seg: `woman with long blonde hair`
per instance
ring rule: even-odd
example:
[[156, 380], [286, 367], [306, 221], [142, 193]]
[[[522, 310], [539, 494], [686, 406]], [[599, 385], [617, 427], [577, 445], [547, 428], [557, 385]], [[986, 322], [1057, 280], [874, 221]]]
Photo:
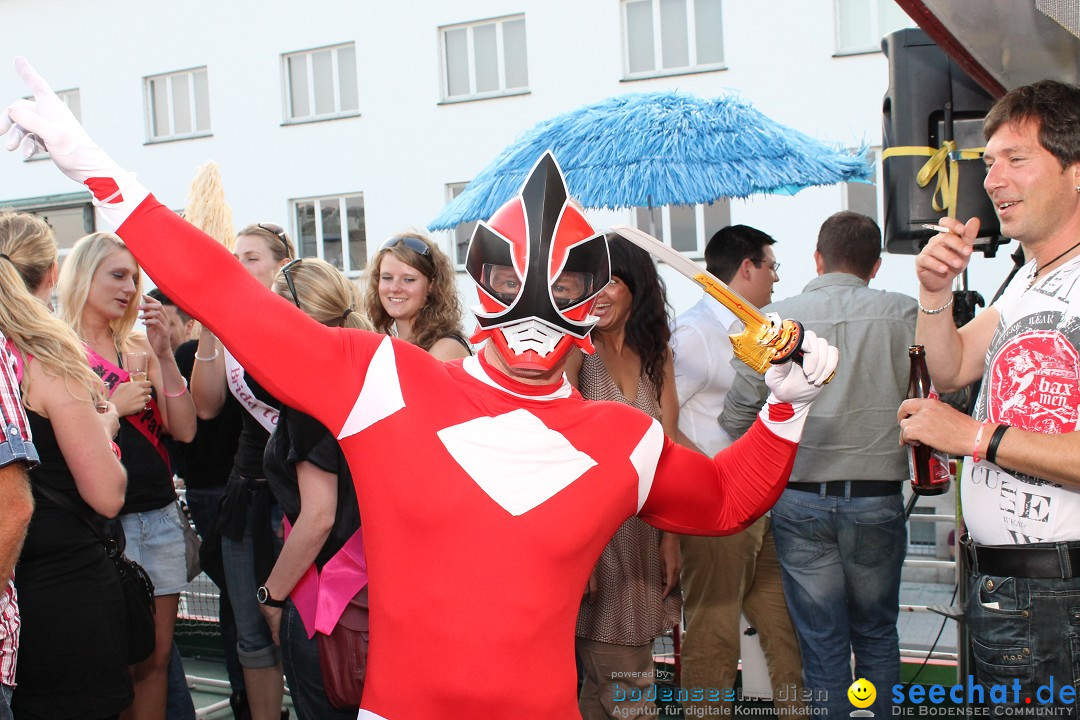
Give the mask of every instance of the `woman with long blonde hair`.
[[471, 355], [471, 349], [463, 335], [461, 323], [462, 313], [452, 265], [448, 257], [427, 236], [414, 232], [404, 232], [388, 238], [369, 262], [364, 297], [367, 314], [377, 332], [397, 337], [420, 347], [441, 360], [453, 360]]
[[[322, 720], [354, 720], [359, 706], [336, 707], [327, 693], [321, 672], [315, 629], [328, 635], [339, 618], [328, 618], [325, 607], [343, 607], [331, 600], [343, 601], [365, 591], [358, 601], [366, 611], [366, 578], [341, 568], [363, 554], [359, 512], [352, 477], [334, 436], [320, 422], [294, 409], [283, 407], [279, 422], [268, 443], [265, 455], [265, 468], [270, 487], [292, 529], [265, 584], [267, 599], [261, 608], [280, 646], [284, 669], [297, 716]], [[325, 326], [372, 330], [370, 323], [358, 309], [361, 301], [357, 288], [337, 269], [322, 260], [309, 258], [290, 262], [277, 275], [272, 289]], [[352, 668], [365, 666], [366, 647], [358, 641]], [[316, 607], [323, 608], [316, 623]]]
[[[193, 439], [196, 422], [195, 407], [173, 355], [169, 335], [169, 323], [159, 302], [141, 294], [141, 273], [133, 257], [118, 237], [110, 233], [95, 233], [80, 239], [66, 259], [59, 278], [60, 317], [71, 325], [84, 344], [91, 369], [103, 379], [121, 418], [118, 440], [129, 481], [120, 518], [126, 540], [126, 554], [145, 568], [155, 587], [155, 649], [148, 659], [131, 666], [136, 695], [130, 713], [135, 718], [165, 718], [166, 674], [171, 653], [180, 591], [187, 585], [182, 518], [177, 507], [170, 462], [162, 437], [167, 434], [184, 443]], [[133, 331], [136, 320], [141, 318], [147, 334]]]
[[[263, 453], [280, 411], [280, 402], [254, 380], [205, 325], [201, 331], [192, 374], [192, 393], [200, 419], [214, 419], [223, 409], [226, 397], [230, 392], [243, 406], [241, 435], [218, 518], [226, 585], [236, 622], [237, 652], [244, 679], [244, 694], [237, 702], [247, 704], [253, 720], [279, 720], [284, 689], [281, 655], [256, 599], [257, 588], [264, 582], [276, 558], [275, 546], [280, 543], [273, 526], [276, 513], [263, 468]], [[269, 290], [279, 270], [295, 257], [295, 247], [283, 228], [270, 222], [247, 225], [237, 233], [233, 251], [243, 268]]]
[[79, 339], [68, 325], [51, 315], [46, 306], [57, 277], [57, 252], [51, 228], [42, 220], [26, 213], [0, 212], [0, 329], [18, 360], [23, 398], [41, 463], [30, 471], [37, 506], [16, 572], [23, 624], [12, 709], [18, 718], [113, 718], [132, 702], [132, 685], [123, 654], [122, 598], [118, 577], [98, 537], [69, 509], [50, 501], [50, 495], [60, 495], [90, 518], [95, 515], [113, 518], [123, 505], [127, 477], [111, 442], [119, 423], [115, 410], [100, 415], [97, 407], [106, 408], [103, 382], [89, 369]]

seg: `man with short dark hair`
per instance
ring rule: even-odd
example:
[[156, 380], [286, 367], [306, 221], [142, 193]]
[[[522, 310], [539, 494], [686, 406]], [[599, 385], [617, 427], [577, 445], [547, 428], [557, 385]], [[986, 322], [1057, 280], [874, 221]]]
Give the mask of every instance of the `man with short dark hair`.
[[979, 220], [940, 219], [946, 231], [932, 238], [915, 261], [921, 291], [917, 339], [925, 345], [929, 372], [940, 392], [961, 388], [982, 377], [981, 391], [972, 418], [934, 400], [909, 400], [901, 408], [901, 439], [929, 445], [952, 455], [968, 456], [959, 482], [968, 537], [964, 540], [972, 563], [966, 619], [972, 642], [974, 676], [984, 686], [1019, 683], [1021, 708], [1040, 686], [1051, 685], [1052, 704], [1075, 709], [1077, 600], [1080, 594], [1077, 564], [1080, 560], [1080, 434], [1076, 433], [1080, 405], [1080, 87], [1046, 80], [1011, 90], [992, 107], [984, 122], [986, 175], [983, 184], [995, 207], [1003, 236], [1017, 239], [1029, 259], [991, 307], [957, 330], [951, 312], [953, 279], [967, 267], [979, 229]]
[[[769, 519], [766, 515], [740, 533], [724, 537], [681, 536], [685, 634], [682, 650], [682, 684], [690, 696], [683, 707], [717, 707], [725, 714], [732, 714], [732, 702], [709, 701], [709, 689], [733, 688], [737, 677], [742, 632], [740, 612], [757, 628], [769, 669], [775, 704], [793, 708], [802, 707], [791, 687], [802, 683], [798, 646], [788, 615]], [[729, 445], [732, 440], [716, 421], [735, 376], [732, 347], [728, 336], [740, 323], [729, 309], [707, 297], [678, 317], [672, 337], [676, 386], [680, 403], [679, 428], [684, 438], [710, 457]], [[779, 265], [772, 250], [775, 239], [759, 230], [742, 224], [717, 230], [705, 248], [706, 269], [759, 308], [770, 303]], [[701, 700], [691, 691], [702, 687]]]
[[[771, 520], [788, 608], [799, 639], [805, 687], [815, 695], [812, 704], [839, 718], [852, 710], [846, 693], [853, 680], [849, 659], [855, 654], [855, 678], [866, 678], [879, 689], [871, 710], [880, 718], [890, 714], [887, 689], [901, 680], [897, 624], [901, 567], [906, 551], [906, 528], [901, 490], [907, 475], [906, 454], [896, 441], [895, 409], [905, 398], [909, 372], [908, 349], [914, 338], [916, 302], [904, 295], [867, 288], [880, 266], [881, 234], [873, 219], [847, 210], [830, 216], [821, 227], [814, 259], [818, 275], [797, 295], [764, 308], [780, 314], [795, 307], [806, 329], [838, 339], [842, 364], [829, 395], [814, 405], [787, 487], [772, 510]], [[766, 397], [760, 378], [739, 368], [720, 421], [733, 438], [746, 429]]]

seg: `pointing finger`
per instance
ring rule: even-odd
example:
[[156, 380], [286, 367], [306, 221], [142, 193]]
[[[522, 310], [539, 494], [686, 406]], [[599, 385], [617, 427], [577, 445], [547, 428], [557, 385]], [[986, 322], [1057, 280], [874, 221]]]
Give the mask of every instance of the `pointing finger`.
[[25, 57], [17, 56], [15, 59], [15, 69], [17, 73], [38, 100], [44, 96], [52, 94], [52, 90], [47, 83], [28, 62]]

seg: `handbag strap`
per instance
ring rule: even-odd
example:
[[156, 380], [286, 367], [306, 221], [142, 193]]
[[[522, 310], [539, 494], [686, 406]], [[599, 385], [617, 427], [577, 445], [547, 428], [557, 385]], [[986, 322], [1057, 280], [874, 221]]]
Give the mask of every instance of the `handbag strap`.
[[32, 490], [39, 493], [54, 504], [67, 510], [87, 526], [94, 534], [105, 548], [110, 558], [118, 553], [118, 545], [115, 539], [107, 537], [103, 531], [84, 514], [72, 501], [60, 494], [40, 484], [32, 484]]

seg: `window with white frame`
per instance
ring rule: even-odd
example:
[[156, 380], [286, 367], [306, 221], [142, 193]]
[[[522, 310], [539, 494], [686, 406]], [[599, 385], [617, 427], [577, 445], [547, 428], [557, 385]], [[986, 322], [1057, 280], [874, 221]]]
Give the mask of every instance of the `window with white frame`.
[[472, 23], [440, 27], [440, 34], [443, 68], [443, 98], [447, 101], [475, 99], [528, 91], [527, 51], [524, 15], [518, 15]]
[[900, 29], [916, 25], [893, 0], [835, 0], [836, 36], [836, 54], [854, 54], [880, 51], [882, 36]]
[[720, 69], [724, 67], [721, 0], [622, 0], [624, 36], [624, 64], [627, 77], [646, 76], [709, 69]]
[[637, 228], [649, 233], [679, 251], [694, 257], [702, 257], [709, 238], [719, 229], [731, 224], [730, 199], [722, 198], [710, 204], [690, 206], [683, 205], [654, 208], [635, 207], [634, 221]]
[[868, 150], [867, 155], [868, 162], [874, 169], [874, 174], [870, 183], [852, 182], [842, 184], [844, 196], [843, 204], [845, 209], [871, 217], [880, 227], [881, 223], [880, 214], [879, 189], [880, 185], [877, 176], [880, 171], [878, 159], [881, 151], [881, 147], [873, 147]]
[[[469, 242], [477, 222], [473, 221], [455, 226], [450, 232], [452, 244], [452, 259], [456, 266], [464, 266]], [[467, 185], [466, 181], [458, 183], [450, 183], [446, 185], [446, 198], [448, 203], [462, 193]]]
[[318, 257], [333, 265], [350, 277], [356, 277], [366, 265], [368, 255], [367, 251], [364, 200], [362, 192], [344, 195], [304, 198], [290, 201], [300, 257]]
[[207, 67], [193, 69], [146, 77], [144, 83], [147, 113], [147, 135], [151, 142], [204, 136], [210, 134], [210, 115]]
[[357, 115], [359, 110], [355, 43], [337, 45], [291, 53], [282, 56], [286, 122], [304, 122]]
[[[76, 119], [81, 123], [81, 100], [79, 88], [65, 90], [55, 91], [55, 93], [68, 107]], [[47, 152], [39, 151], [32, 156], [24, 159], [29, 161], [47, 159], [49, 156]], [[25, 98], [33, 101], [32, 96]]]

